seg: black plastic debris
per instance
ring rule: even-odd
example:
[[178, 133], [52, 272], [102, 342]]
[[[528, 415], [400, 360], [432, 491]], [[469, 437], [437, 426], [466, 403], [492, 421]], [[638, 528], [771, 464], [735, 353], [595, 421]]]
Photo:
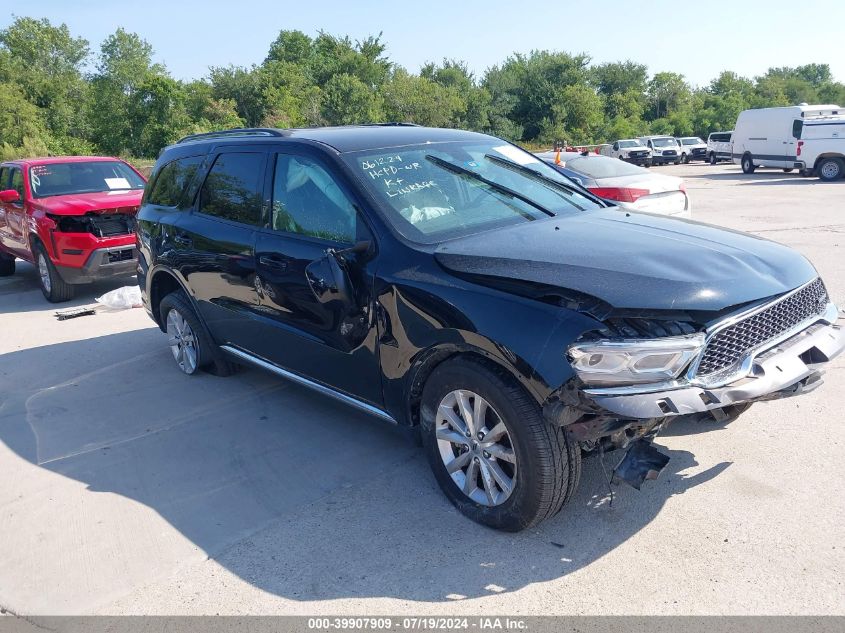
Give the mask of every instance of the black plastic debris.
[[632, 444], [623, 458], [614, 470], [614, 476], [619, 478], [638, 490], [646, 479], [655, 480], [671, 458], [660, 452], [649, 442], [645, 440], [638, 440]]
[[55, 314], [56, 318], [60, 321], [95, 314], [95, 309], [82, 307], [61, 311], [56, 311]]

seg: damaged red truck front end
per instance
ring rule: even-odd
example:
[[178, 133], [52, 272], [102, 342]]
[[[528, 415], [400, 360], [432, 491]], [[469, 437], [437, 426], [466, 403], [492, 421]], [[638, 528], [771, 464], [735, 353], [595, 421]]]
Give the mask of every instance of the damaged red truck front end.
[[48, 301], [57, 302], [73, 298], [75, 286], [108, 277], [128, 276], [136, 273], [135, 217], [141, 201], [145, 179], [135, 168], [120, 159], [105, 157], [55, 157], [13, 161], [0, 165], [0, 276], [14, 273], [16, 257], [37, 265], [41, 290]]

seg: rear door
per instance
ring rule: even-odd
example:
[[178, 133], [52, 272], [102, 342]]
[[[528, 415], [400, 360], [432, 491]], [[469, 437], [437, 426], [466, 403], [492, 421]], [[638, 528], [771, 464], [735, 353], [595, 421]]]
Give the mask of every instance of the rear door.
[[383, 402], [376, 346], [377, 342], [370, 256], [352, 255], [343, 257], [353, 290], [352, 301], [347, 305], [323, 304], [318, 301], [306, 275], [306, 268], [326, 255], [327, 249], [343, 249], [361, 241], [373, 241], [373, 235], [359, 212], [359, 202], [348, 182], [317, 154], [295, 149], [281, 150], [269, 158], [272, 166], [270, 211], [265, 226], [256, 233], [256, 281], [262, 317], [261, 347], [255, 352], [279, 366], [378, 406]]
[[216, 341], [247, 348], [255, 344], [254, 312], [258, 304], [255, 282], [255, 262], [253, 249], [256, 230], [260, 224], [264, 202], [264, 172], [266, 164], [266, 151], [256, 147], [228, 146], [209, 156], [210, 165], [197, 194], [192, 211], [178, 217], [174, 223], [172, 240], [176, 251], [174, 258], [196, 301], [201, 314]]

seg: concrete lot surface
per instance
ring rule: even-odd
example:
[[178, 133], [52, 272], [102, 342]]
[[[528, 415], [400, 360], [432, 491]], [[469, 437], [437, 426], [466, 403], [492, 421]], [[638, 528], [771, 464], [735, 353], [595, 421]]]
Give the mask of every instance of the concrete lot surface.
[[[515, 535], [496, 533], [465, 520], [439, 492], [422, 454], [393, 427], [252, 368], [226, 379], [205, 375], [189, 379], [178, 372], [163, 337], [141, 309], [98, 314], [58, 323], [37, 288], [35, 269], [21, 262], [16, 276], [0, 280], [0, 605], [11, 612], [29, 614], [845, 614], [845, 481], [842, 476], [845, 361], [837, 358], [822, 388], [801, 398], [760, 404], [729, 426], [677, 424], [658, 440], [672, 458], [662, 476], [639, 491], [617, 486], [612, 508], [598, 461], [587, 459], [579, 493], [563, 513], [536, 529]], [[696, 219], [750, 232], [794, 246], [816, 264], [836, 302], [845, 304], [845, 182], [827, 183], [767, 169], [746, 177], [734, 166], [695, 165], [654, 169], [685, 177]], [[85, 289], [71, 305], [87, 305], [115, 283]]]

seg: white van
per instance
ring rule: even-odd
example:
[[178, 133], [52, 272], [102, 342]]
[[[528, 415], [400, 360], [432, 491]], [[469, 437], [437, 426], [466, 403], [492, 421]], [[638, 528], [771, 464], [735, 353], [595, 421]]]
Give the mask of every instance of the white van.
[[711, 165], [714, 165], [721, 161], [732, 161], [732, 144], [731, 139], [734, 131], [728, 131], [726, 132], [713, 132], [709, 134], [707, 142], [707, 157]]
[[845, 109], [836, 105], [801, 105], [788, 107], [754, 109], [740, 112], [733, 135], [732, 161], [736, 164], [740, 164], [744, 173], [753, 173], [757, 167], [778, 167], [786, 173], [798, 168], [804, 176], [815, 172], [822, 180], [835, 180], [845, 175]]

